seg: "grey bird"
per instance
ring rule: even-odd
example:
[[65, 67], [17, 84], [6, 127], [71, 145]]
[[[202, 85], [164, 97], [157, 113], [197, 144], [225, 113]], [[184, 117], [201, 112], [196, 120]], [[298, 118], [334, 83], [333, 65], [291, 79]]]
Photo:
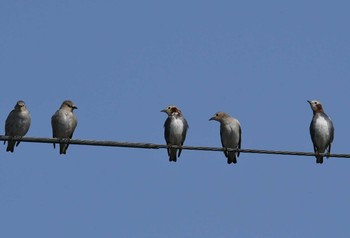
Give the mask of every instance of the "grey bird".
[[[189, 127], [187, 122], [183, 115], [182, 114], [181, 110], [175, 106], [168, 106], [168, 107], [162, 110], [161, 111], [161, 112], [165, 112], [168, 116], [168, 117], [165, 122], [164, 127], [164, 134], [166, 142], [168, 146], [174, 145], [178, 146], [182, 146], [184, 143], [186, 136], [187, 131]], [[182, 149], [168, 148], [167, 150], [170, 162], [172, 161], [176, 162], [177, 160], [177, 156], [180, 157]], [[178, 156], [177, 153], [177, 149], [178, 151]]]
[[[234, 118], [229, 116], [227, 113], [223, 112], [218, 112], [208, 120], [214, 120], [219, 122], [220, 124], [220, 134], [222, 146], [224, 148], [240, 149], [241, 147], [241, 128], [240, 124], [238, 120]], [[224, 153], [227, 158], [227, 163], [229, 164], [233, 163], [237, 163], [237, 157], [239, 157], [240, 152], [230, 151], [224, 150]]]
[[[77, 119], [72, 110], [77, 109], [77, 108], [74, 103], [70, 100], [65, 100], [62, 104], [59, 110], [57, 110], [51, 119], [51, 122], [53, 134], [53, 138], [66, 139], [68, 140], [72, 138], [75, 129], [77, 125]], [[64, 143], [60, 143], [60, 154], [66, 154], [69, 144]], [[54, 144], [54, 149], [55, 147], [55, 142]]]
[[[16, 104], [14, 108], [9, 114], [6, 120], [5, 125], [5, 135], [8, 136], [16, 138], [17, 137], [21, 137], [25, 136], [29, 129], [30, 128], [31, 120], [30, 114], [26, 107], [25, 102], [21, 100], [19, 100]], [[9, 152], [14, 152], [14, 147], [19, 145], [20, 141], [19, 142], [18, 140], [16, 145], [16, 141], [10, 140], [9, 139], [8, 144], [6, 151]], [[6, 143], [4, 140], [4, 144]]]
[[327, 158], [330, 153], [331, 149], [331, 144], [334, 138], [334, 128], [333, 124], [331, 120], [324, 111], [321, 103], [317, 100], [307, 101], [310, 105], [313, 112], [313, 117], [310, 126], [310, 132], [311, 138], [313, 143], [314, 151], [317, 155], [316, 156], [316, 163], [323, 164], [323, 156], [319, 153], [324, 153], [327, 149]]

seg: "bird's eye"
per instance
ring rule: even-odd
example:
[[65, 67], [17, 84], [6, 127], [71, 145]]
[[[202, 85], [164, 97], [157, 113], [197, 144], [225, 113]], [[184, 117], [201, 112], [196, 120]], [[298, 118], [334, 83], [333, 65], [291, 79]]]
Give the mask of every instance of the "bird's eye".
[[169, 105], [168, 109], [170, 110], [171, 108]]
[[215, 116], [218, 116], [218, 113], [216, 113]]

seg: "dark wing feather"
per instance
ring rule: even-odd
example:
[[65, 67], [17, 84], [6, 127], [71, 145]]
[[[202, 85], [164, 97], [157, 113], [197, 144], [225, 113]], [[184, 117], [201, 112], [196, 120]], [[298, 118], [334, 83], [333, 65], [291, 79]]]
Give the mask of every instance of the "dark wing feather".
[[[183, 145], [186, 138], [187, 133], [187, 129], [189, 128], [187, 121], [184, 117], [181, 117], [181, 119], [184, 125], [184, 128], [182, 133], [182, 137], [181, 146]], [[182, 150], [183, 149], [179, 149], [178, 153], [178, 157], [180, 157]]]
[[328, 125], [330, 129], [330, 139], [328, 147], [328, 154], [330, 154], [331, 150], [331, 143], [333, 142], [334, 138], [334, 127], [332, 122], [330, 118], [325, 114], [328, 124]]
[[15, 120], [14, 121], [15, 114], [15, 110], [12, 110], [9, 114], [6, 120], [5, 125], [5, 135], [8, 136], [10, 131], [14, 124]]
[[[14, 122], [15, 120], [13, 119], [15, 112], [15, 110], [12, 110], [9, 114], [6, 120], [5, 125], [5, 136], [9, 136], [9, 134], [12, 127], [13, 129]], [[7, 141], [4, 141], [4, 145], [6, 142]], [[8, 146], [10, 146], [9, 143]], [[14, 147], [14, 146], [15, 145], [11, 146]]]
[[[169, 140], [170, 135], [170, 131], [169, 127], [170, 128], [171, 119], [172, 118], [168, 117], [165, 122], [164, 125], [164, 137], [167, 145], [171, 144], [170, 143]], [[170, 148], [167, 148], [168, 155], [170, 156], [170, 152], [171, 154]]]
[[[226, 148], [224, 144], [223, 143], [222, 129], [220, 127], [220, 135], [221, 143], [223, 148]], [[226, 158], [227, 157], [228, 159], [228, 153], [225, 149], [223, 152]]]
[[[239, 136], [238, 149], [241, 149], [241, 135], [242, 133], [240, 125], [239, 126]], [[240, 153], [240, 151], [237, 152], [237, 157], [239, 157]]]
[[315, 121], [316, 120], [315, 116], [314, 116], [310, 124], [309, 131], [310, 129], [310, 134], [312, 141], [314, 149], [315, 154], [317, 151], [317, 149], [315, 145], [315, 140], [314, 142], [315, 138], [315, 131], [314, 127]]
[[[75, 117], [74, 118], [74, 123], [73, 127], [72, 132], [69, 136], [69, 137], [71, 140], [74, 133], [75, 129], [77, 125], [77, 121]], [[67, 143], [65, 148], [64, 151], [65, 153], [67, 149], [68, 149], [69, 145], [69, 144], [70, 143]]]
[[[53, 138], [57, 138], [57, 131], [56, 133], [57, 128], [56, 127], [58, 123], [59, 119], [58, 111], [56, 111], [56, 112], [51, 118], [52, 134], [52, 136]], [[54, 149], [55, 147], [55, 143], [53, 143]]]

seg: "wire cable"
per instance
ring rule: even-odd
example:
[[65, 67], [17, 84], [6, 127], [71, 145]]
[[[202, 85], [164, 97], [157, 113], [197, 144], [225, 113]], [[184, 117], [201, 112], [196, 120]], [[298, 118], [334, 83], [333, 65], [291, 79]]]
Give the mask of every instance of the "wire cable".
[[[216, 147], [194, 146], [180, 146], [159, 144], [149, 143], [127, 142], [107, 141], [88, 140], [74, 139], [43, 138], [41, 137], [12, 137], [0, 135], [0, 141], [6, 141], [10, 140], [15, 141], [37, 143], [60, 143], [80, 145], [95, 146], [120, 147], [132, 148], [153, 149], [179, 148], [183, 150], [209, 151], [234, 151], [242, 153], [264, 154], [279, 155], [306, 156], [315, 156], [318, 154], [311, 152], [283, 151], [277, 150], [248, 149], [239, 149]], [[336, 158], [350, 158], [350, 154], [327, 154], [325, 153], [320, 155]]]

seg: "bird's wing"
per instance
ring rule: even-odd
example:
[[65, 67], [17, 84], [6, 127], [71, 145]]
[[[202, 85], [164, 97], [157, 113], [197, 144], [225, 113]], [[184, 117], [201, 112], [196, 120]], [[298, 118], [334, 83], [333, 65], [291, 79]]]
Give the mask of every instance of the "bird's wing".
[[[240, 125], [238, 125], [239, 127], [239, 136], [238, 149], [241, 149], [241, 135], [242, 133]], [[237, 158], [240, 154], [240, 151], [237, 152]]]
[[5, 125], [5, 135], [9, 135], [10, 132], [14, 125], [15, 121], [15, 110], [12, 110], [9, 114], [6, 120]]
[[58, 127], [59, 121], [59, 111], [56, 111], [54, 115], [51, 118], [51, 122], [52, 128], [53, 138], [56, 138], [57, 134]]

